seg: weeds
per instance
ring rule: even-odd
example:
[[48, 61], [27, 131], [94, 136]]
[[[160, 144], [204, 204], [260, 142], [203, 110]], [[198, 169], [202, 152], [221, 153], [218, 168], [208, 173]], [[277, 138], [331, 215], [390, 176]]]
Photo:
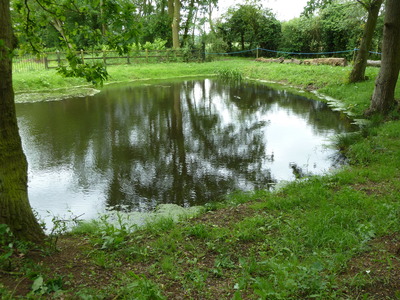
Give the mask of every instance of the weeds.
[[126, 215], [119, 212], [115, 212], [114, 214], [104, 214], [100, 217], [99, 221], [101, 238], [102, 242], [101, 249], [115, 250], [123, 246], [128, 238], [129, 234], [137, 228], [137, 224], [129, 224], [129, 215]]
[[127, 273], [129, 277], [126, 280], [128, 283], [120, 289], [118, 295], [114, 298], [123, 299], [132, 299], [145, 300], [149, 299], [158, 300], [167, 299], [163, 295], [159, 287], [154, 283], [148, 279], [144, 276], [140, 276], [131, 271]]
[[61, 276], [59, 276], [53, 279], [51, 279], [45, 282], [42, 276], [38, 276], [33, 282], [31, 289], [33, 294], [38, 296], [43, 295], [55, 293], [62, 290], [63, 286], [63, 281]]
[[78, 225], [79, 223], [79, 218], [82, 216], [74, 216], [70, 211], [71, 217], [67, 218], [62, 218], [58, 216], [53, 216], [52, 219], [52, 227], [50, 233], [48, 234], [46, 242], [48, 247], [48, 250], [52, 251], [56, 251], [57, 249], [57, 243], [59, 239], [60, 236], [67, 233], [72, 227]]
[[229, 80], [240, 81], [243, 79], [243, 75], [241, 71], [238, 69], [224, 68], [226, 69], [218, 69], [217, 71], [218, 77], [220, 77], [222, 79]]
[[11, 264], [12, 263], [11, 259], [10, 259], [14, 251], [14, 244], [15, 240], [13, 235], [10, 229], [7, 225], [3, 224], [0, 224], [0, 269], [9, 271], [12, 269]]

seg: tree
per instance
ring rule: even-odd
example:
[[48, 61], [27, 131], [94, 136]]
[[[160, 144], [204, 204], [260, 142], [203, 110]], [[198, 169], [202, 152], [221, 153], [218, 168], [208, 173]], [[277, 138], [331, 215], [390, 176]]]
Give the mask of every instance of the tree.
[[18, 238], [35, 242], [41, 242], [45, 236], [43, 231], [36, 220], [29, 203], [27, 189], [27, 162], [22, 147], [21, 140], [19, 135], [14, 102], [14, 96], [12, 84], [12, 52], [15, 46], [16, 42], [12, 29], [10, 13], [9, 0], [0, 0], [0, 105], [0, 212], [0, 224], [4, 224], [8, 225], [14, 234]]
[[238, 42], [242, 51], [248, 48], [261, 47], [271, 49], [277, 49], [279, 43], [281, 32], [281, 25], [269, 9], [262, 9], [261, 6], [255, 3], [238, 5], [229, 9], [226, 18], [225, 22], [220, 23], [218, 27], [219, 32], [229, 46]]
[[[29, 204], [27, 188], [27, 161], [23, 152], [21, 141], [19, 134], [16, 116], [12, 83], [12, 59], [13, 51], [16, 45], [16, 39], [12, 31], [12, 25], [10, 13], [10, 0], [0, 0], [0, 127], [0, 224], [8, 225], [16, 237], [22, 239], [39, 243], [44, 240], [45, 234], [39, 225]], [[60, 28], [64, 31], [64, 46], [70, 49], [68, 56], [70, 69], [65, 68], [61, 70], [64, 75], [83, 77], [94, 83], [100, 83], [108, 77], [105, 68], [100, 64], [86, 65], [81, 59], [77, 57], [73, 50], [76, 46], [70, 38], [73, 33], [68, 26]], [[111, 48], [123, 52], [129, 50], [130, 38], [135, 36], [137, 27], [126, 28], [130, 21], [123, 22], [123, 19], [131, 19], [131, 10], [122, 9], [107, 27], [110, 32], [103, 42]], [[35, 1], [45, 12], [41, 16], [49, 16], [49, 22], [56, 20], [60, 21], [59, 26], [65, 24], [67, 17], [62, 13], [74, 11], [84, 14], [87, 7], [79, 7], [75, 1], [66, 1], [61, 8], [46, 1], [37, 0]], [[33, 14], [27, 0], [18, 6], [21, 11], [25, 8], [24, 12], [27, 38], [36, 38], [33, 32], [41, 26], [42, 22], [35, 23], [31, 18]], [[31, 42], [34, 48], [38, 40], [32, 39]], [[125, 1], [127, 7], [131, 8], [129, 1]], [[123, 30], [119, 34], [115, 34], [117, 30]], [[116, 4], [109, 0], [110, 5]], [[123, 10], [128, 15], [123, 14]]]
[[321, 48], [323, 48], [322, 44], [321, 33], [321, 23], [320, 17], [315, 16], [306, 17], [302, 16], [282, 23], [282, 37], [280, 45], [280, 50], [287, 52], [294, 52], [305, 53], [320, 52]]
[[[104, 45], [109, 45], [110, 48], [114, 48], [122, 52], [126, 51], [125, 47], [136, 42], [140, 26], [138, 21], [139, 17], [136, 12], [135, 8], [129, 0], [103, 0], [99, 1], [83, 0], [60, 0], [55, 3], [49, 1], [39, 0], [25, 1], [17, 0], [13, 0], [13, 17], [15, 30], [21, 43], [20, 47], [26, 44], [33, 46], [36, 50], [40, 50], [41, 44], [61, 49], [66, 46], [70, 49], [75, 50], [100, 48]], [[58, 38], [49, 45], [42, 32], [53, 32], [52, 36], [56, 35]]]
[[168, 9], [169, 15], [172, 21], [171, 25], [172, 29], [172, 34], [173, 48], [176, 49], [180, 48], [179, 33], [180, 29], [181, 13], [181, 1], [179, 0], [168, 0]]
[[327, 7], [327, 6], [331, 4], [336, 0], [309, 0], [304, 8], [302, 13], [301, 15], [308, 17], [312, 15], [317, 11], [320, 9], [323, 9]]
[[[353, 68], [349, 77], [349, 82], [357, 82], [365, 80], [365, 71], [367, 63], [368, 56], [372, 46], [374, 33], [377, 23], [380, 9], [384, 0], [354, 0], [352, 1], [347, 1], [350, 3], [355, 2], [362, 6], [368, 13], [361, 40]], [[309, 16], [317, 10], [322, 9], [327, 7], [331, 4], [335, 2], [335, 0], [309, 0], [305, 8], [304, 7], [303, 15]]]
[[349, 82], [357, 82], [365, 80], [365, 72], [367, 64], [367, 59], [372, 45], [374, 32], [377, 24], [379, 12], [383, 2], [383, 0], [356, 0], [361, 5], [367, 10], [368, 14], [367, 20], [365, 25], [363, 34], [357, 55], [354, 64], [353, 68], [349, 77]]
[[384, 22], [383, 38], [382, 53], [381, 68], [375, 83], [375, 87], [371, 101], [370, 107], [365, 114], [370, 115], [376, 113], [388, 114], [395, 105], [394, 93], [397, 81], [399, 75], [400, 65], [400, 1], [396, 0], [386, 0], [386, 12]]

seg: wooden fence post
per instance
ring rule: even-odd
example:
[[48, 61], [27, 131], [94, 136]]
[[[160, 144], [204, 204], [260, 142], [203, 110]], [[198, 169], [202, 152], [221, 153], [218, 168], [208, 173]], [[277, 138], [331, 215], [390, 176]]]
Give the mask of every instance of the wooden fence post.
[[47, 54], [45, 54], [44, 59], [45, 69], [49, 69], [48, 61]]
[[82, 48], [80, 51], [82, 62], [84, 65], [84, 52]]
[[58, 67], [62, 66], [61, 65], [61, 59], [60, 52], [58, 49], [56, 52], [57, 56], [57, 59]]
[[104, 65], [107, 65], [106, 51], [104, 49], [103, 51], [103, 61]]

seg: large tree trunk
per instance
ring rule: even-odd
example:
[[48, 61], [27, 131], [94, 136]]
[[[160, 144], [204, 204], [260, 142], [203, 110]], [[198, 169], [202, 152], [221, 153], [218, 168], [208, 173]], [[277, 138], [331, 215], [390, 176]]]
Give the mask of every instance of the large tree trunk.
[[371, 101], [371, 105], [366, 114], [378, 113], [386, 114], [395, 106], [394, 93], [400, 69], [400, 0], [386, 0], [386, 12], [384, 22], [381, 69], [375, 83], [375, 88]]
[[23, 152], [21, 141], [18, 130], [14, 101], [14, 94], [12, 86], [12, 51], [14, 44], [14, 37], [12, 32], [9, 3], [9, 0], [0, 0], [0, 42], [0, 80], [0, 224], [4, 224], [8, 225], [14, 234], [18, 238], [35, 242], [41, 242], [44, 238], [44, 233], [35, 218], [28, 200], [27, 185], [27, 162]]
[[368, 17], [365, 26], [359, 50], [356, 57], [354, 65], [349, 78], [349, 82], [353, 83], [365, 80], [365, 72], [367, 64], [368, 55], [371, 48], [374, 32], [378, 20], [379, 12], [383, 2], [383, 0], [373, 0], [370, 5], [365, 7], [368, 11]]
[[173, 3], [173, 13], [172, 28], [173, 44], [173, 48], [176, 49], [180, 48], [179, 38], [180, 22], [180, 13], [181, 5], [180, 0], [174, 0]]

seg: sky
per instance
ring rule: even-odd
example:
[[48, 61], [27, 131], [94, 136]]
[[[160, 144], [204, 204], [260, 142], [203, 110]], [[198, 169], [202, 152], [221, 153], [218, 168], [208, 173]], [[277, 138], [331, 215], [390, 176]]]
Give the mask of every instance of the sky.
[[[278, 20], [282, 21], [286, 21], [294, 18], [299, 16], [302, 11], [308, 0], [260, 0], [264, 7], [269, 8], [275, 13]], [[222, 14], [226, 12], [227, 8], [233, 6], [237, 4], [241, 4], [245, 2], [244, 0], [219, 0], [219, 9], [216, 15]]]

